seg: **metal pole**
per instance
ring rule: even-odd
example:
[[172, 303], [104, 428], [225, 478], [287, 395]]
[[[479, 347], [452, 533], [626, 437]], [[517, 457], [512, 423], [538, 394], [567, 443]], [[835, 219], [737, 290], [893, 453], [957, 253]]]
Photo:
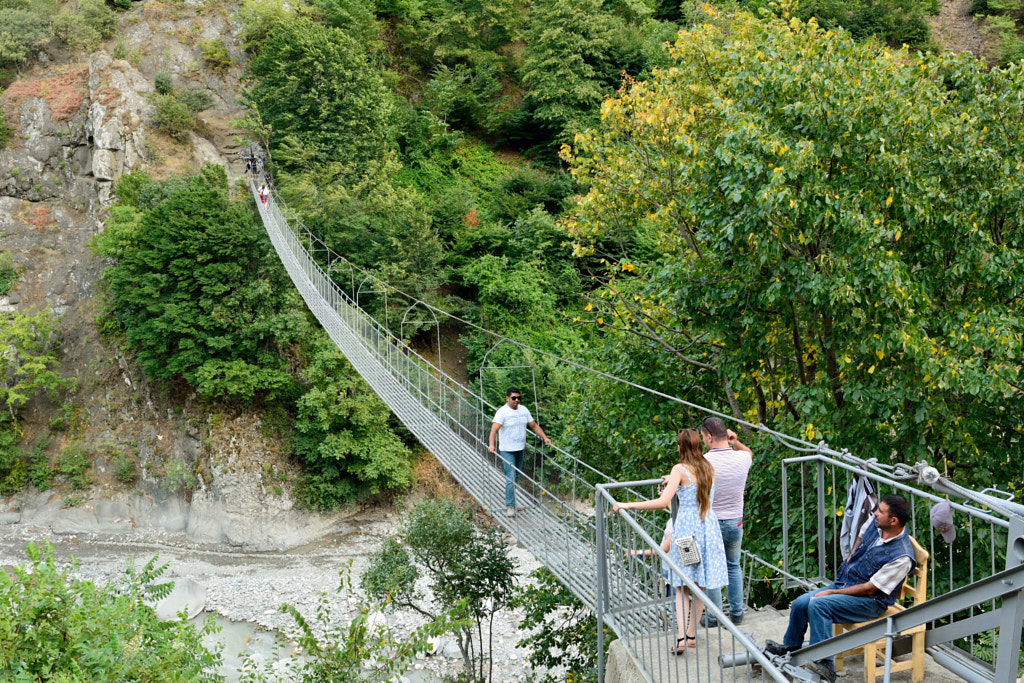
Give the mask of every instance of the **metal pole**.
[[[782, 527], [783, 555], [783, 568], [784, 576], [788, 576], [790, 571], [789, 562], [789, 553], [788, 538], [789, 534], [788, 505], [788, 492], [787, 469], [787, 464], [783, 461], [782, 468], [782, 499], [783, 523]], [[786, 588], [790, 587], [788, 578], [783, 583]]]
[[894, 641], [893, 616], [887, 617], [886, 636], [886, 649], [884, 663], [884, 670], [883, 683], [889, 683], [891, 675], [891, 670]]
[[[1015, 681], [1017, 676], [1018, 657], [1021, 647], [1021, 631], [1024, 626], [1024, 601], [1019, 590], [1003, 596], [998, 644], [996, 654], [995, 681]], [[1024, 518], [1012, 515], [1009, 520], [1010, 526], [1007, 541], [1006, 565], [1008, 569], [1024, 564]]]
[[820, 459], [817, 464], [818, 531], [818, 577], [826, 577], [826, 532], [825, 505], [826, 501], [824, 464]]
[[596, 527], [596, 574], [597, 582], [595, 598], [595, 611], [597, 626], [598, 669], [598, 683], [604, 683], [604, 639], [603, 635], [605, 602], [607, 598], [607, 576], [605, 530], [604, 510], [605, 506], [603, 485], [597, 484], [598, 493], [595, 497]]

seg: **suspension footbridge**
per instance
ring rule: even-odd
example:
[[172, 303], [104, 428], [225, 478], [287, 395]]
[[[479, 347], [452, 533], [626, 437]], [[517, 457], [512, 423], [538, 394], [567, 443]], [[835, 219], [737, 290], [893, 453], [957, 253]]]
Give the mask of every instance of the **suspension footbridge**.
[[[673, 657], [670, 651], [675, 642], [674, 609], [664, 594], [659, 563], [672, 564], [652, 536], [664, 525], [652, 516], [609, 515], [613, 492], [618, 500], [643, 496], [657, 481], [616, 483], [566, 452], [557, 449], [554, 453], [537, 452], [519, 475], [516, 516], [491, 515], [502, 524], [621, 639], [634, 666], [651, 683], [698, 680], [816, 680], [801, 664], [876, 640], [879, 635], [861, 628], [807, 648], [791, 658], [772, 657], [714, 606], [707, 607], [723, 626], [714, 636], [706, 635], [703, 656]], [[504, 477], [499, 460], [488, 452], [485, 440], [494, 410], [483, 397], [453, 379], [422, 357], [358, 305], [358, 292], [346, 292], [314, 256], [327, 249], [281, 203], [275, 192], [262, 203], [256, 187], [268, 178], [249, 178], [249, 186], [274, 249], [306, 304], [347, 360], [406, 427], [486, 510], [504, 512]], [[1018, 593], [1024, 585], [1024, 516], [1004, 501], [949, 486], [966, 501], [956, 508], [972, 517], [972, 563], [969, 577], [949, 575], [948, 595], [928, 601], [929, 610], [911, 608], [902, 614], [896, 632], [926, 623], [945, 637], [932, 637], [930, 652], [967, 680], [1013, 681], [1016, 675], [1024, 601]], [[817, 509], [817, 530], [827, 529], [826, 510], [852, 470], [919, 501], [940, 500], [935, 494], [914, 488], [908, 483], [922, 472], [909, 473], [858, 461], [850, 455], [773, 433], [787, 448], [811, 452], [784, 461], [784, 466], [800, 473], [800, 505]], [[786, 586], [811, 588], [824, 578], [826, 558], [837, 551], [826, 543], [827, 534], [787, 528], [790, 515], [784, 509], [784, 566], [779, 575]], [[998, 625], [1003, 633], [992, 647], [994, 664], [971, 662], [953, 642], [995, 631]], [[989, 525], [992, 570], [974, 574], [974, 523]], [[997, 535], [1005, 549], [1005, 571], [997, 565]], [[954, 622], [948, 617], [969, 608], [972, 617]], [[637, 556], [637, 549], [650, 549], [653, 561]], [[971, 504], [980, 501], [1008, 519]], [[976, 589], [968, 598], [957, 593], [970, 585]], [[892, 648], [885, 650], [887, 681]], [[752, 567], [763, 560], [749, 555], [746, 563]], [[692, 591], [703, 596], [698, 587], [684, 580]], [[808, 557], [817, 557], [817, 566], [807, 566]], [[922, 536], [915, 521], [911, 533]], [[936, 488], [949, 483], [939, 477]], [[892, 642], [895, 631], [884, 633]]]

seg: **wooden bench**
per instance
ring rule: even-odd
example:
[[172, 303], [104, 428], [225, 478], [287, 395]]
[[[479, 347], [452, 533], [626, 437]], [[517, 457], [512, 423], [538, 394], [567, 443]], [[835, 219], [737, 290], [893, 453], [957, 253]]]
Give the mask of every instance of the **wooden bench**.
[[[897, 596], [896, 603], [890, 607], [878, 619], [883, 619], [927, 600], [927, 568], [929, 553], [920, 546], [914, 538], [909, 537], [915, 553], [916, 566], [904, 582]], [[886, 639], [880, 639], [864, 646], [847, 651], [835, 657], [835, 668], [838, 672], [843, 669], [843, 658], [861, 651], [864, 655], [864, 683], [874, 683], [877, 677], [884, 674], [884, 659], [886, 648]], [[923, 624], [900, 634], [912, 637], [912, 655], [909, 660], [901, 661], [892, 660], [890, 672], [911, 670], [912, 681], [919, 682], [924, 681], [925, 631], [927, 627]], [[857, 628], [871, 622], [863, 622], [854, 624], [834, 624], [834, 636]], [[909, 598], [910, 605], [905, 605], [904, 601]]]

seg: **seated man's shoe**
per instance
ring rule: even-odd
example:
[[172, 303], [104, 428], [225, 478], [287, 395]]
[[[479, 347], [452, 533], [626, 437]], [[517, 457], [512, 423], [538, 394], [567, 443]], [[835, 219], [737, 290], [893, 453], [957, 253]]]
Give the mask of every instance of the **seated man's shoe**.
[[804, 667], [820, 676], [822, 680], [828, 683], [835, 683], [836, 679], [836, 672], [833, 663], [827, 660], [817, 660], [805, 664]]
[[775, 656], [784, 656], [793, 652], [799, 649], [798, 647], [789, 647], [771, 640], [767, 640], [765, 644], [765, 651], [769, 654]]

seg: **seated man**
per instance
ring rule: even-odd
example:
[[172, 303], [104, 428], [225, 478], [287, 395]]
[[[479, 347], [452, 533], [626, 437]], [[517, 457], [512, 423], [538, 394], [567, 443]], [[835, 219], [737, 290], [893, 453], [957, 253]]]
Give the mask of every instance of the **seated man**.
[[[900, 494], [890, 494], [881, 497], [872, 517], [864, 524], [849, 556], [839, 569], [835, 582], [823, 589], [812, 590], [792, 602], [789, 625], [782, 644], [769, 640], [765, 649], [770, 654], [780, 656], [802, 648], [805, 631], [810, 627], [810, 645], [832, 637], [834, 623], [855, 623], [875, 619], [884, 613], [895, 601], [895, 597], [904, 580], [915, 565], [914, 550], [904, 528], [911, 514], [908, 501]], [[833, 660], [829, 658], [808, 663], [806, 667], [832, 683], [836, 677]]]

